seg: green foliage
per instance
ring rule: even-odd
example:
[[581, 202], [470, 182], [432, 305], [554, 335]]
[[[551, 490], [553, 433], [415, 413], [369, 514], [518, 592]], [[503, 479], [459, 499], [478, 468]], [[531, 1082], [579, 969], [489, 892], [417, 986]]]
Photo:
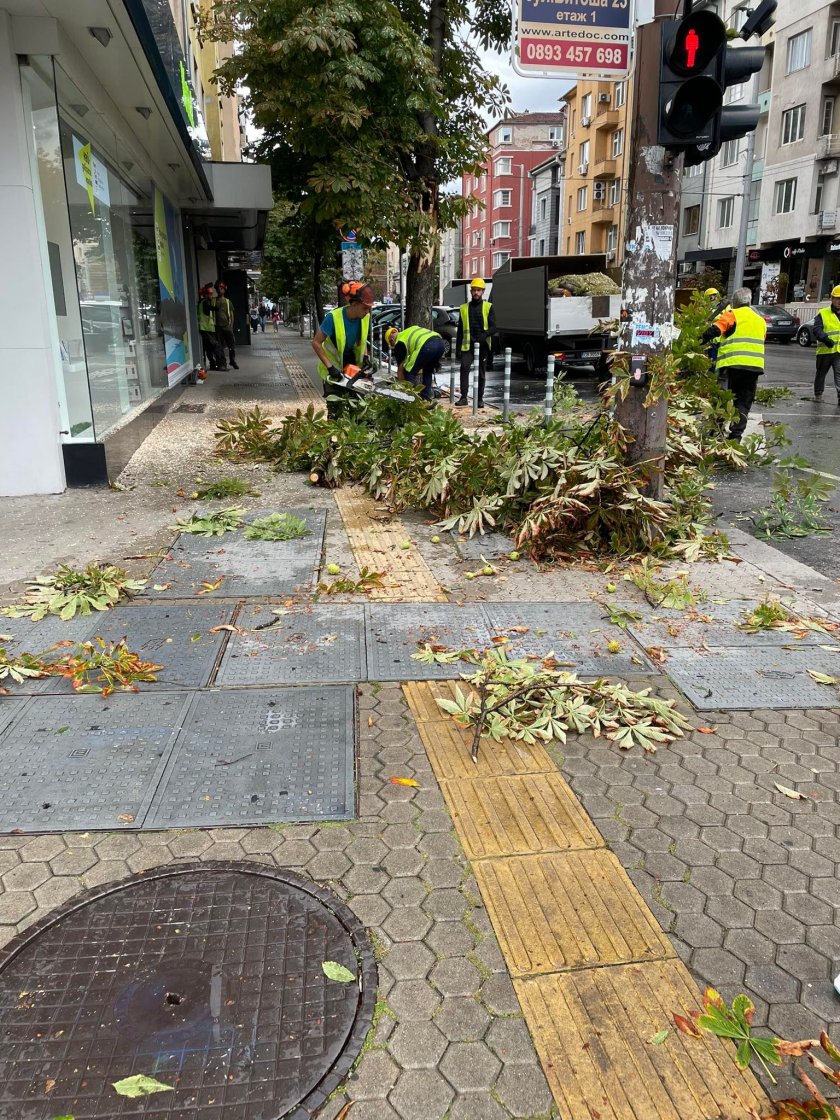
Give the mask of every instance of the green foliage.
[[113, 1087], [118, 1094], [131, 1098], [137, 1098], [160, 1092], [174, 1091], [172, 1087], [146, 1075], [138, 1074], [113, 1083]]
[[217, 423], [215, 454], [224, 457], [262, 461], [269, 459], [271, 454], [271, 445], [269, 435], [271, 428], [270, 418], [257, 406], [250, 410], [239, 409], [233, 420], [222, 420]]
[[769, 407], [772, 407], [781, 401], [792, 399], [794, 395], [793, 391], [786, 386], [771, 386], [763, 388], [759, 388], [756, 392], [755, 400], [757, 404]]
[[342, 577], [336, 579], [330, 584], [320, 583], [316, 586], [318, 591], [328, 595], [339, 594], [369, 594], [373, 590], [383, 586], [383, 579], [386, 573], [373, 571], [365, 566], [361, 568], [358, 580]]
[[748, 633], [755, 633], [775, 629], [791, 632], [800, 637], [805, 636], [808, 632], [832, 633], [840, 629], [840, 624], [821, 619], [798, 615], [793, 612], [779, 600], [768, 594], [753, 610], [745, 609], [742, 613], [741, 621], [737, 624], [738, 628]]
[[[0, 647], [0, 682], [9, 681], [19, 684], [23, 683], [27, 680], [41, 678], [49, 674], [47, 668], [41, 657], [25, 652], [13, 655], [9, 655], [5, 647]], [[8, 690], [0, 684], [0, 693], [4, 693]]]
[[259, 496], [259, 493], [252, 488], [251, 484], [244, 480], [234, 477], [224, 477], [195, 492], [192, 497], [199, 500], [215, 500], [246, 496]]
[[766, 539], [772, 538], [787, 539], [828, 534], [831, 530], [826, 521], [822, 506], [830, 497], [834, 487], [827, 481], [817, 476], [796, 476], [795, 471], [803, 462], [798, 458], [777, 461], [778, 469], [773, 478], [773, 491], [769, 500], [768, 508], [754, 512], [753, 517], [756, 536]]
[[454, 700], [438, 699], [436, 703], [462, 727], [473, 729], [472, 758], [476, 760], [483, 735], [497, 742], [509, 739], [529, 744], [555, 739], [564, 743], [569, 732], [601, 735], [625, 749], [637, 745], [654, 752], [658, 744], [680, 738], [689, 724], [673, 703], [653, 696], [650, 689], [635, 691], [604, 679], [588, 682], [580, 681], [575, 674], [562, 670], [552, 656], [537, 662], [527, 658], [510, 658], [501, 646], [481, 652], [470, 650], [446, 651], [424, 644], [414, 658], [426, 664], [450, 664], [461, 661], [474, 667], [472, 672], [462, 675], [469, 691], [456, 687]]
[[310, 533], [305, 519], [289, 513], [283, 513], [274, 513], [262, 518], [256, 519], [245, 527], [243, 535], [247, 540], [258, 540], [277, 541], [302, 538]]
[[68, 620], [76, 615], [88, 615], [94, 611], [104, 611], [143, 588], [148, 581], [129, 579], [124, 569], [111, 565], [92, 564], [80, 570], [68, 565], [60, 565], [53, 575], [29, 583], [23, 603], [1, 608], [0, 613], [12, 618], [29, 617], [34, 621], [40, 621], [49, 614]]
[[655, 607], [682, 610], [696, 605], [697, 599], [688, 584], [688, 574], [684, 572], [678, 573], [671, 579], [662, 581], [656, 578], [657, 564], [648, 557], [644, 557], [639, 563], [633, 566], [623, 578], [642, 590], [647, 600]]
[[[140, 655], [129, 650], [124, 639], [116, 643], [108, 643], [98, 637], [77, 645], [69, 641], [58, 642], [40, 654], [21, 653], [9, 656], [5, 648], [0, 647], [0, 681], [9, 680], [15, 683], [22, 683], [26, 680], [52, 676], [65, 677], [77, 692], [98, 692], [107, 697], [116, 689], [137, 691], [136, 682], [152, 682], [156, 680], [156, 674], [163, 666], [142, 659]], [[71, 646], [73, 650], [49, 659], [47, 655]], [[0, 694], [8, 690], [0, 687]]]
[[185, 533], [208, 537], [221, 536], [240, 527], [245, 510], [240, 507], [228, 507], [220, 510], [202, 514], [194, 513], [187, 519], [178, 519], [176, 526], [171, 527]]
[[726, 286], [723, 281], [722, 273], [718, 270], [707, 265], [702, 271], [685, 277], [683, 282], [686, 287], [692, 287], [696, 289], [701, 293], [712, 286], [724, 295]]

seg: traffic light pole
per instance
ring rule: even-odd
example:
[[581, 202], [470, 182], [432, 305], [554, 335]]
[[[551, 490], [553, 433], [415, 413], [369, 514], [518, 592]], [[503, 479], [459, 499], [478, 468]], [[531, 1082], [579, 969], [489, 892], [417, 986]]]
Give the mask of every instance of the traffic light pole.
[[[748, 229], [752, 176], [754, 160], [755, 140], [755, 131], [748, 132], [746, 149], [742, 199], [740, 213], [738, 241], [736, 251], [736, 258], [728, 293], [730, 297], [743, 283], [746, 260], [746, 242]], [[757, 96], [758, 76], [755, 74], [751, 86], [750, 102]]]
[[[630, 149], [622, 288], [622, 306], [630, 313], [621, 330], [620, 349], [632, 357], [632, 365], [638, 367], [665, 350], [672, 342], [681, 161], [676, 162], [657, 141], [659, 114], [659, 80], [661, 41], [661, 20], [672, 18], [674, 0], [655, 0], [655, 22], [638, 28], [632, 141]], [[666, 442], [667, 400], [648, 403], [648, 387], [643, 376], [631, 384], [626, 399], [617, 403], [616, 418], [632, 438], [626, 457], [629, 464], [645, 463], [649, 479], [648, 494], [656, 499], [662, 496]]]

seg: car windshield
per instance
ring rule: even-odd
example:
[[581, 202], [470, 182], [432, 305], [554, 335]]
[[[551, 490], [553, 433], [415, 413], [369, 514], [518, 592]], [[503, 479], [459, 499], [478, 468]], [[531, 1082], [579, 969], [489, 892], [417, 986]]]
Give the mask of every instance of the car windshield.
[[788, 316], [788, 313], [783, 306], [776, 305], [762, 305], [758, 307], [759, 312], [776, 315], [784, 316]]

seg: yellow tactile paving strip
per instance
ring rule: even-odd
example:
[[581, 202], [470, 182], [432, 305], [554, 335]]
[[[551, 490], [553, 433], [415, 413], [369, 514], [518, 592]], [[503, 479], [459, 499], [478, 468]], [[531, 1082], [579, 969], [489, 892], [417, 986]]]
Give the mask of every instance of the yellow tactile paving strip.
[[[671, 1012], [685, 1013], [701, 1006], [701, 994], [655, 918], [542, 747], [483, 741], [477, 765], [469, 757], [470, 734], [456, 727], [434, 701], [451, 694], [452, 685], [429, 682], [402, 686], [472, 868], [515, 985], [520, 1003], [563, 1120], [745, 1120], [750, 1106], [760, 1112], [768, 1102], [753, 1075], [736, 1069], [734, 1048], [716, 1039], [686, 1040], [672, 1026]], [[649, 1041], [664, 1028], [670, 1033], [660, 1046]]]
[[[407, 531], [397, 517], [382, 523], [374, 518], [375, 502], [359, 488], [343, 487], [332, 491], [345, 527], [353, 553], [359, 568], [384, 573], [383, 586], [372, 588], [368, 594], [369, 599], [397, 602], [447, 602], [447, 596], [416, 548], [404, 549], [402, 544], [409, 539]], [[304, 368], [285, 348], [280, 347], [280, 353], [291, 382], [299, 396], [306, 401], [323, 401]]]

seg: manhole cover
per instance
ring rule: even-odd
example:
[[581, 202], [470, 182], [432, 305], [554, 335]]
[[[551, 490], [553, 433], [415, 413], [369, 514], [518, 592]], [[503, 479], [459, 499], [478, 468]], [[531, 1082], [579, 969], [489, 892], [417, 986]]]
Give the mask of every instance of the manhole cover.
[[[156, 1120], [270, 1120], [311, 1118], [347, 1073], [371, 1025], [376, 989], [376, 967], [364, 929], [352, 913], [329, 892], [288, 872], [253, 864], [219, 862], [162, 868], [86, 892], [12, 940], [0, 958], [0, 1112], [5, 1120], [37, 1120], [66, 1114], [80, 1120], [122, 1117], [139, 1111]], [[173, 1088], [135, 1101], [117, 1094], [112, 1083], [141, 1073]], [[322, 964], [335, 960], [359, 979], [345, 984], [325, 977]]]

